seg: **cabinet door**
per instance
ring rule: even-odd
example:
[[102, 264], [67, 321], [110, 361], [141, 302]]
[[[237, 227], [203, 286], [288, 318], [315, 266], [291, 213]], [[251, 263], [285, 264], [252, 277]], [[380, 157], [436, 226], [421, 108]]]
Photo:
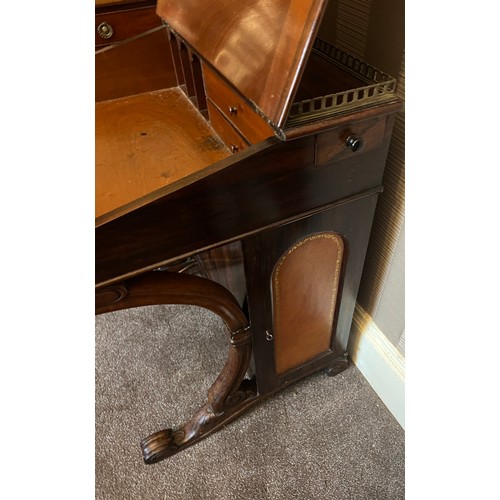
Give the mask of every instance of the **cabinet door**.
[[268, 230], [245, 239], [243, 245], [247, 281], [249, 314], [253, 333], [254, 362], [259, 392], [263, 394], [275, 390], [308, 374], [331, 365], [334, 359], [342, 355], [346, 350], [358, 290], [377, 198], [377, 194], [369, 194], [292, 223]]

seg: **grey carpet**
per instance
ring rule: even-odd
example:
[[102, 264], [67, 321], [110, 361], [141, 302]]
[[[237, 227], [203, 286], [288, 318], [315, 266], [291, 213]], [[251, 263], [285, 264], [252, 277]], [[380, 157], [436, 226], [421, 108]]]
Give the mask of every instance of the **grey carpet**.
[[223, 325], [217, 316], [201, 308], [181, 306], [153, 306], [101, 315], [96, 318], [96, 457], [95, 474], [97, 499], [183, 499], [251, 500], [280, 499], [347, 499], [391, 500], [404, 498], [404, 432], [354, 365], [333, 379], [323, 372], [310, 376], [255, 407], [228, 426], [190, 448], [160, 463], [148, 466], [143, 464], [139, 443], [140, 439], [157, 430], [181, 424], [204, 402], [206, 392], [223, 365], [227, 351]]

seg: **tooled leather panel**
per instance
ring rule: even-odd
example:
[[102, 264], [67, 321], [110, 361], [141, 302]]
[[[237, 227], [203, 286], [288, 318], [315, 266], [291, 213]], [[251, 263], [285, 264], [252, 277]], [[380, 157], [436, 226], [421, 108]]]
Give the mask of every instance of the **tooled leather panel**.
[[335, 308], [337, 299], [340, 273], [345, 244], [339, 234], [328, 232], [310, 236], [298, 242], [283, 255], [276, 266], [272, 278], [275, 354], [276, 372], [279, 374], [301, 365], [319, 354], [329, 351], [331, 345]]

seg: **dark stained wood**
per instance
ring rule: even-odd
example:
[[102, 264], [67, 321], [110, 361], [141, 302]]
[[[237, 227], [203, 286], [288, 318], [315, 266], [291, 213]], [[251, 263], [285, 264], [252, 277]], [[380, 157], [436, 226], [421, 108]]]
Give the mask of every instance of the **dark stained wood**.
[[221, 317], [226, 324], [230, 332], [235, 333], [248, 327], [248, 322], [237, 301], [227, 289], [210, 280], [197, 276], [175, 272], [161, 271], [154, 271], [144, 275], [127, 280], [109, 287], [101, 287], [96, 290], [96, 314], [149, 305], [168, 304], [184, 304], [195, 305], [208, 309]]
[[183, 71], [178, 39], [171, 31], [168, 31], [168, 35], [170, 47], [170, 52], [172, 59], [174, 67], [175, 74], [177, 79], [177, 85], [184, 89], [187, 89]]
[[176, 273], [156, 271], [106, 288], [96, 290], [96, 314], [136, 307], [160, 304], [186, 304], [199, 306], [210, 310], [221, 317], [228, 327], [230, 347], [227, 360], [221, 372], [208, 391], [207, 401], [184, 426], [175, 431], [169, 429], [160, 431], [145, 439], [142, 444], [145, 462], [153, 463], [172, 455], [183, 449], [225, 423], [246, 400], [256, 395], [249, 380], [242, 385], [243, 379], [249, 366], [251, 351], [251, 336], [249, 323], [234, 297], [228, 290], [214, 282], [200, 277]]
[[[389, 124], [393, 124], [393, 114], [401, 110], [401, 103], [398, 99], [380, 106], [374, 106], [369, 109], [355, 110], [334, 116], [311, 121], [303, 124], [286, 127], [284, 131], [284, 135], [287, 140], [298, 138], [310, 134], [317, 134], [343, 125], [355, 123], [359, 121], [364, 121], [376, 117], [386, 116]], [[386, 136], [392, 134], [392, 126], [386, 128]]]
[[175, 88], [96, 104], [96, 216], [101, 215], [199, 170], [231, 154], [198, 113], [192, 104], [179, 89]]
[[130, 42], [108, 47], [97, 52], [95, 58], [95, 98], [96, 102], [104, 101], [151, 91], [164, 89], [177, 85], [177, 81], [172, 59], [170, 55], [167, 32], [161, 28], [159, 30]]
[[157, 11], [160, 16], [214, 67], [218, 69], [246, 98], [252, 102], [277, 126], [281, 126], [284, 122], [319, 24], [327, 0], [248, 0], [242, 3], [231, 0], [158, 0]]
[[203, 406], [195, 413], [191, 419], [178, 429], [164, 429], [149, 436], [140, 442], [145, 464], [153, 464], [172, 456], [195, 444], [228, 424], [258, 402], [264, 398], [256, 392], [255, 380], [244, 379], [239, 388], [228, 397], [223, 407], [217, 414], [208, 403]]
[[[358, 196], [337, 204], [317, 214], [302, 218], [296, 217], [293, 222], [259, 232], [242, 240], [247, 281], [249, 315], [252, 326], [255, 372], [259, 393], [263, 394], [277, 390], [315, 371], [332, 366], [337, 358], [346, 352], [356, 298], [369, 239], [373, 214], [375, 209], [378, 192], [364, 192]], [[326, 352], [322, 351], [324, 344], [319, 344], [316, 352], [317, 356], [302, 363], [283, 373], [278, 372], [276, 365], [273, 299], [271, 288], [273, 271], [282, 256], [288, 249], [306, 238], [324, 232], [334, 232], [342, 236], [344, 244], [344, 254], [336, 302], [330, 347]], [[307, 270], [312, 263], [307, 261], [302, 261], [302, 269], [297, 269], [297, 280], [301, 279], [301, 273]], [[317, 265], [334, 266], [333, 262], [326, 258]], [[302, 335], [307, 336], [307, 330], [303, 330]], [[280, 348], [279, 340], [276, 347]]]
[[[220, 168], [209, 175], [168, 193], [151, 203], [102, 224], [96, 230], [96, 282], [100, 283], [123, 278], [130, 273], [146, 271], [172, 259], [196, 253], [242, 237], [259, 229], [288, 218], [380, 185], [388, 146], [388, 140], [370, 154], [358, 155], [354, 152], [349, 158], [318, 168], [314, 163], [316, 137], [309, 136], [301, 139], [277, 143], [253, 154], [252, 147], [220, 163]], [[122, 258], [123, 248], [127, 248], [127, 259]], [[162, 214], [176, 214], [176, 217], [166, 217]]]
[[207, 110], [207, 103], [203, 78], [203, 74], [201, 62], [198, 56], [190, 51], [190, 57], [191, 71], [193, 76], [193, 80], [196, 100], [198, 109], [202, 112]]
[[356, 122], [318, 135], [316, 150], [316, 165], [320, 166], [347, 157], [352, 156], [354, 152], [348, 147], [346, 147], [349, 137], [358, 137], [362, 143], [361, 148], [354, 153], [358, 155], [365, 153], [377, 148], [383, 141], [385, 136], [386, 117], [383, 117], [361, 122]]
[[344, 71], [339, 67], [331, 63], [317, 51], [313, 50], [310, 55], [293, 102], [295, 102], [335, 93], [363, 86], [367, 84], [351, 74]]
[[240, 305], [243, 306], [246, 300], [247, 295], [245, 274], [243, 266], [243, 255], [240, 241], [233, 243], [216, 248], [210, 251], [201, 253], [196, 256], [196, 260], [204, 276], [222, 285], [230, 291], [235, 297]]
[[183, 76], [183, 81], [186, 86], [186, 91], [188, 96], [192, 98], [196, 94], [190, 58], [191, 58], [189, 49], [184, 42], [177, 38], [177, 49], [179, 53], [181, 65]]
[[[332, 375], [347, 367], [346, 349], [377, 198], [380, 191], [393, 122], [401, 103], [386, 86], [376, 102], [349, 100], [349, 106], [332, 116], [328, 103], [319, 114], [316, 99], [313, 113], [299, 116], [294, 112], [287, 126], [287, 113], [295, 95], [295, 101], [352, 89], [365, 83], [315, 50], [308, 56], [327, 0], [159, 0], [158, 11], [174, 31], [166, 28], [98, 51], [96, 59], [97, 88], [96, 121], [96, 312], [102, 313], [125, 308], [167, 303], [200, 305], [218, 313], [228, 326], [229, 353], [225, 367], [208, 392], [206, 403], [181, 427], [161, 430], [141, 441], [145, 463], [154, 463], [187, 448], [245, 412], [248, 408], [282, 388], [314, 372], [328, 367]], [[186, 274], [201, 272], [206, 278]], [[231, 144], [239, 148], [231, 155]], [[115, 9], [127, 10], [125, 3]]]

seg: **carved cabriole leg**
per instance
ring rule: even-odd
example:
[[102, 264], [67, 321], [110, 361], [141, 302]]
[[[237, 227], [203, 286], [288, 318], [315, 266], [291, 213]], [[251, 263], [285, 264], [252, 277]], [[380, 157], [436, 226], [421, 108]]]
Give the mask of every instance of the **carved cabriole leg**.
[[96, 290], [96, 314], [142, 306], [164, 304], [182, 304], [199, 306], [210, 310], [222, 318], [228, 327], [230, 346], [228, 357], [224, 367], [208, 392], [207, 401], [184, 426], [176, 430], [168, 429], [160, 431], [148, 437], [141, 442], [145, 462], [149, 464], [157, 462], [174, 454], [202, 439], [242, 413], [256, 397], [256, 390], [253, 381], [243, 379], [249, 365], [251, 354], [251, 336], [249, 323], [233, 295], [221, 285], [201, 277], [168, 272], [151, 272], [146, 275], [130, 279], [124, 282]]

